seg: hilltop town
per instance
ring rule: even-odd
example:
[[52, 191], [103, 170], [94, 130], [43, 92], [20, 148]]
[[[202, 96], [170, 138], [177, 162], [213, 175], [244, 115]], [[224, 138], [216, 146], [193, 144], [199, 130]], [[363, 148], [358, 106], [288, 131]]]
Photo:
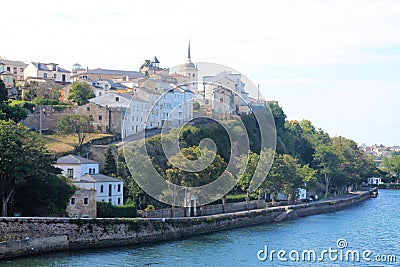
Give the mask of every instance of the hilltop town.
[[[4, 82], [9, 94], [9, 98], [17, 101], [28, 101], [35, 104], [22, 124], [33, 130], [41, 131], [57, 131], [58, 122], [66, 115], [73, 114], [82, 114], [90, 117], [92, 126], [97, 133], [119, 134], [124, 138], [145, 130], [156, 129], [167, 126], [171, 128], [179, 126], [192, 119], [195, 107], [198, 111], [200, 107], [218, 117], [229, 116], [232, 112], [223, 103], [228, 105], [239, 114], [249, 114], [249, 105], [260, 106], [266, 105], [264, 100], [250, 97], [240, 73], [234, 73], [227, 71], [208, 76], [200, 77], [198, 67], [191, 61], [190, 42], [187, 53], [187, 61], [180, 65], [178, 69], [173, 70], [161, 67], [160, 61], [155, 57], [151, 60], [145, 60], [137, 70], [116, 70], [100, 68], [91, 69], [83, 68], [79, 63], [74, 64], [71, 71], [56, 63], [47, 63], [34, 61], [27, 63], [12, 60], [0, 59], [0, 77]], [[81, 90], [82, 86], [89, 89], [89, 94], [76, 96], [75, 89]], [[151, 115], [146, 119], [146, 113]], [[209, 101], [214, 99], [219, 101]]]

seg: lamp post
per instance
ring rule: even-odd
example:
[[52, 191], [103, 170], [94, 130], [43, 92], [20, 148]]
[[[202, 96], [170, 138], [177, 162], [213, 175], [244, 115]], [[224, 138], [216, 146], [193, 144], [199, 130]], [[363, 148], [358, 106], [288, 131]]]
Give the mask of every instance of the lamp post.
[[44, 111], [45, 113], [45, 108], [42, 106], [40, 106], [39, 119], [39, 133], [41, 136], [42, 132], [42, 118]]

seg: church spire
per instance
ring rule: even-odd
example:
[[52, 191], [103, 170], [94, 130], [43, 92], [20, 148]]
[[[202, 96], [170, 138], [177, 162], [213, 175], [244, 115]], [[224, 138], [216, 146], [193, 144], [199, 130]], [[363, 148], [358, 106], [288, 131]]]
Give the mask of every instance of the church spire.
[[188, 51], [188, 61], [191, 61], [191, 57], [190, 46], [190, 40], [189, 38]]

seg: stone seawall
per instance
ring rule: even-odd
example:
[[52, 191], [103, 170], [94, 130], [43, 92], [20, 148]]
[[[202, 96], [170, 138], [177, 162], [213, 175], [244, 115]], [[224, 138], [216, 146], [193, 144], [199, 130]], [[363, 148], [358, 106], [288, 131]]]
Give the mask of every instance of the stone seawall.
[[371, 197], [369, 192], [364, 192], [339, 199], [299, 205], [278, 207], [206, 216], [186, 218], [174, 218], [154, 219], [146, 218], [124, 219], [81, 219], [59, 218], [0, 218], [0, 259], [37, 254], [46, 252], [117, 246], [148, 243], [185, 237], [241, 227], [289, 219], [343, 209], [357, 204]]

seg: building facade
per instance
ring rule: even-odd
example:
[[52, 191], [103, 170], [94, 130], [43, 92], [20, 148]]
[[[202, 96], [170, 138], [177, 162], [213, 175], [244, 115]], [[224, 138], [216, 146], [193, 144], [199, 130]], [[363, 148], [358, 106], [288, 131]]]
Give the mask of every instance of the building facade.
[[6, 71], [12, 74], [16, 84], [23, 84], [25, 78], [24, 77], [24, 71], [27, 65], [24, 62], [11, 60], [1, 59], [0, 57], [0, 64], [3, 64], [4, 68], [5, 69], [2, 71]]
[[88, 189], [78, 189], [70, 199], [66, 209], [67, 216], [71, 218], [97, 218], [97, 204], [96, 191]]
[[[93, 190], [96, 194], [96, 202], [109, 202], [115, 205], [123, 205], [123, 181], [118, 179], [101, 174], [99, 174], [99, 167], [100, 163], [92, 160], [73, 155], [68, 155], [58, 159], [54, 166], [62, 169], [62, 174], [68, 178], [73, 179], [73, 183], [79, 188], [85, 190]], [[83, 198], [84, 204], [89, 205], [86, 201], [84, 196]], [[81, 192], [82, 194], [78, 197], [82, 198], [81, 195], [85, 195], [85, 192]], [[76, 199], [69, 203], [72, 204]]]
[[70, 83], [71, 83], [71, 78], [70, 76], [71, 72], [58, 66], [58, 64], [54, 63], [53, 63], [30, 62], [25, 69], [24, 74], [24, 76], [25, 80], [29, 78], [34, 78], [51, 79], [58, 83], [60, 83], [66, 85]]

